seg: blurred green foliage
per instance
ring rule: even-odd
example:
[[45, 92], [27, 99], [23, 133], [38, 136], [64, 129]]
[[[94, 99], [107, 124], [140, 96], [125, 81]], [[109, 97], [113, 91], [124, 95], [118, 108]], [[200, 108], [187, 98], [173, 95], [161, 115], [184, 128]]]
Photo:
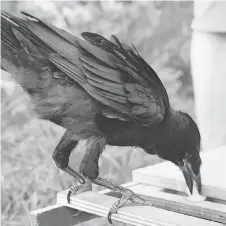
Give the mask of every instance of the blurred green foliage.
[[[193, 16], [192, 7], [192, 2], [149, 2], [144, 1], [134, 2], [130, 1], [126, 2], [107, 1], [97, 2], [60, 1], [54, 2], [44, 1], [9, 2], [1, 2], [3, 9], [11, 13], [19, 15], [20, 10], [26, 11], [43, 19], [78, 36], [84, 31], [98, 32], [108, 38], [114, 34], [127, 43], [133, 43], [144, 58], [156, 71], [165, 85], [169, 94], [171, 103], [175, 108], [183, 110], [189, 113], [194, 117], [193, 104], [193, 95], [189, 64], [189, 49], [191, 32], [190, 25]], [[21, 226], [29, 225], [29, 211], [37, 209], [55, 203], [55, 196], [58, 190], [66, 189], [72, 184], [73, 179], [53, 166], [51, 156], [54, 149], [64, 131], [63, 129], [51, 123], [37, 119], [32, 111], [28, 97], [17, 84], [12, 81], [9, 74], [2, 72], [1, 80], [2, 114], [2, 125], [1, 129], [2, 135], [2, 173], [1, 177], [2, 191], [2, 223], [6, 226], [16, 225]], [[118, 183], [123, 183], [131, 180], [132, 170], [141, 167], [159, 162], [158, 158], [154, 156], [149, 156], [142, 151], [135, 148], [126, 147], [124, 148], [108, 147], [104, 152], [100, 160], [101, 176], [111, 179]], [[72, 166], [77, 169], [83, 154], [81, 144], [73, 153], [70, 160]], [[98, 225], [106, 224], [99, 221]]]

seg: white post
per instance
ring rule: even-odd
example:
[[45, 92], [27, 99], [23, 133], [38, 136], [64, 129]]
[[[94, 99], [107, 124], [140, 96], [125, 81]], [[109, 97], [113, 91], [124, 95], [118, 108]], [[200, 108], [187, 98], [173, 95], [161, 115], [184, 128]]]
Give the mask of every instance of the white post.
[[204, 150], [215, 148], [226, 145], [226, 2], [214, 1], [194, 1], [195, 16], [192, 25], [193, 31], [191, 43], [191, 64], [195, 98], [195, 105], [197, 120], [201, 132], [202, 140], [202, 145]]

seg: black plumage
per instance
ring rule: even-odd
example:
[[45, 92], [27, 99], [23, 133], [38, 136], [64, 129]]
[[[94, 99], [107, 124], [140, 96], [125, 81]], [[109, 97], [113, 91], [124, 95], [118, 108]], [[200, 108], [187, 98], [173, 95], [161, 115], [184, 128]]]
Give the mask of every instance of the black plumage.
[[[78, 38], [60, 29], [46, 23], [26, 13], [27, 19], [18, 18], [2, 11], [1, 21], [2, 59], [1, 67], [14, 75], [16, 80], [30, 96], [34, 104], [34, 109], [42, 119], [47, 119], [65, 128], [66, 132], [54, 152], [53, 157], [58, 167], [76, 177], [83, 183], [85, 176], [98, 183], [99, 174], [98, 159], [106, 144], [120, 146], [137, 146], [143, 148], [148, 154], [156, 154], [162, 158], [171, 161], [181, 168], [188, 186], [192, 193], [194, 179], [200, 191], [201, 185], [200, 172], [201, 160], [199, 155], [200, 147], [200, 135], [196, 124], [188, 114], [172, 109], [170, 105], [166, 89], [154, 70], [148, 65], [135, 48], [122, 43], [113, 35], [112, 42], [97, 34], [86, 32], [82, 33], [83, 39]], [[69, 156], [78, 141], [84, 139], [88, 141], [80, 168], [81, 175], [73, 171], [68, 165]]]

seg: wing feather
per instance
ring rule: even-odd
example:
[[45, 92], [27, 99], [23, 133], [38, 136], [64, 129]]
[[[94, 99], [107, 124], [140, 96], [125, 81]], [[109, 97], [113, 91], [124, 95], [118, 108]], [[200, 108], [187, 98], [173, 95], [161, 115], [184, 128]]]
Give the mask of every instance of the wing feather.
[[[97, 82], [91, 79], [88, 79], [89, 84], [90, 84], [95, 87], [111, 93], [114, 94], [118, 95], [119, 96], [126, 97], [127, 99], [127, 94], [122, 90], [124, 89], [118, 89], [114, 87], [111, 85], [109, 86], [106, 82], [106, 81]], [[87, 75], [87, 73], [84, 74]]]
[[[121, 120], [130, 120], [135, 121], [145, 126], [158, 123], [163, 120], [166, 112], [169, 108], [169, 102], [167, 93], [161, 81], [154, 70], [149, 66], [139, 54], [135, 47], [132, 48], [120, 42], [116, 36], [112, 36], [114, 43], [97, 34], [86, 32], [82, 33], [83, 40], [72, 35], [67, 32], [60, 29], [26, 13], [22, 13], [28, 17], [27, 21], [4, 13], [4, 18], [11, 20], [11, 24], [14, 34], [17, 38], [25, 51], [27, 47], [28, 50], [36, 55], [43, 55], [63, 73], [53, 74], [56, 78], [68, 79], [77, 83], [99, 103], [100, 110], [105, 117], [114, 118]], [[9, 33], [5, 32], [3, 37], [5, 45], [11, 45], [12, 40], [8, 35]]]
[[83, 65], [86, 69], [95, 74], [105, 79], [110, 79], [108, 80], [113, 81], [119, 83], [123, 83], [123, 81], [122, 74], [118, 71], [108, 67], [104, 65], [101, 65], [96, 59], [92, 59], [92, 57], [80, 57], [80, 59], [83, 63]]
[[[92, 33], [86, 32], [82, 34], [83, 38], [96, 47], [106, 52], [110, 56], [107, 64], [101, 64], [100, 62], [90, 63], [92, 60], [88, 54], [85, 60], [81, 59], [84, 62], [83, 67], [83, 73], [87, 76], [89, 84], [94, 87], [96, 92], [95, 95], [101, 95], [102, 98], [106, 98], [105, 100], [101, 99], [102, 104], [106, 105], [105, 101], [109, 98], [110, 100], [114, 101], [110, 107], [115, 111], [122, 113], [115, 102], [116, 101], [126, 107], [128, 111], [122, 111], [133, 120], [137, 121], [143, 125], [155, 124], [162, 121], [169, 106], [168, 96], [164, 87], [161, 81], [154, 70], [145, 62], [134, 47], [125, 49], [118, 39], [114, 35], [113, 37], [115, 44], [102, 37], [99, 35]], [[111, 88], [111, 85], [104, 82], [107, 81], [111, 83], [116, 82], [121, 84], [119, 88], [121, 91], [115, 88]], [[117, 71], [116, 79], [110, 71], [110, 70]], [[98, 81], [97, 81], [89, 76], [95, 77], [99, 77]], [[114, 65], [114, 67], [108, 67], [108, 65]], [[118, 98], [121, 94], [124, 98]], [[92, 73], [87, 74], [87, 70]], [[101, 57], [96, 57], [100, 60]], [[112, 96], [117, 95], [117, 98]], [[116, 55], [117, 60], [114, 59]], [[94, 53], [93, 56], [97, 56]], [[88, 51], [90, 54], [90, 49]]]
[[103, 94], [98, 92], [97, 90], [92, 88], [89, 84], [86, 84], [84, 87], [87, 92], [97, 100], [104, 105], [110, 108], [110, 109], [114, 109], [118, 112], [122, 114], [124, 114], [128, 116], [131, 116], [129, 109], [125, 106], [124, 105], [114, 101], [109, 98], [106, 98]]

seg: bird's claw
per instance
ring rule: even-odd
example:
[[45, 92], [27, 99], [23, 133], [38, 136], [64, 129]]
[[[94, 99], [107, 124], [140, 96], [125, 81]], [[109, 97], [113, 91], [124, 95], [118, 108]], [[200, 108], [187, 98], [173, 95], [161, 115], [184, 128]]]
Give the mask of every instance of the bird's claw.
[[128, 189], [126, 189], [123, 193], [121, 198], [116, 202], [112, 205], [108, 214], [108, 220], [110, 224], [112, 224], [112, 220], [111, 218], [112, 214], [117, 213], [118, 209], [123, 206], [126, 202], [130, 200], [134, 203], [141, 205], [145, 205], [149, 206], [153, 204], [150, 201], [146, 200], [145, 200], [138, 195], [136, 194], [132, 191]]
[[111, 217], [113, 213], [117, 213], [118, 209], [124, 205], [124, 204], [131, 198], [123, 194], [121, 198], [116, 202], [114, 203], [110, 209], [110, 210], [108, 214], [108, 220], [111, 225], [112, 223], [112, 221]]
[[113, 213], [112, 211], [111, 213], [111, 209], [108, 214], [108, 221], [111, 225], [112, 223], [112, 221], [111, 217]]
[[78, 179], [76, 183], [77, 184], [72, 185], [68, 191], [67, 197], [67, 201], [70, 205], [70, 197], [72, 194], [79, 193], [92, 190], [92, 184], [90, 180], [88, 179], [84, 182], [86, 183], [81, 183]]
[[70, 196], [75, 193], [79, 191], [78, 190], [84, 186], [84, 184], [81, 184], [78, 180], [77, 182], [74, 186], [73, 184], [68, 191], [67, 197], [67, 201], [70, 205]]

